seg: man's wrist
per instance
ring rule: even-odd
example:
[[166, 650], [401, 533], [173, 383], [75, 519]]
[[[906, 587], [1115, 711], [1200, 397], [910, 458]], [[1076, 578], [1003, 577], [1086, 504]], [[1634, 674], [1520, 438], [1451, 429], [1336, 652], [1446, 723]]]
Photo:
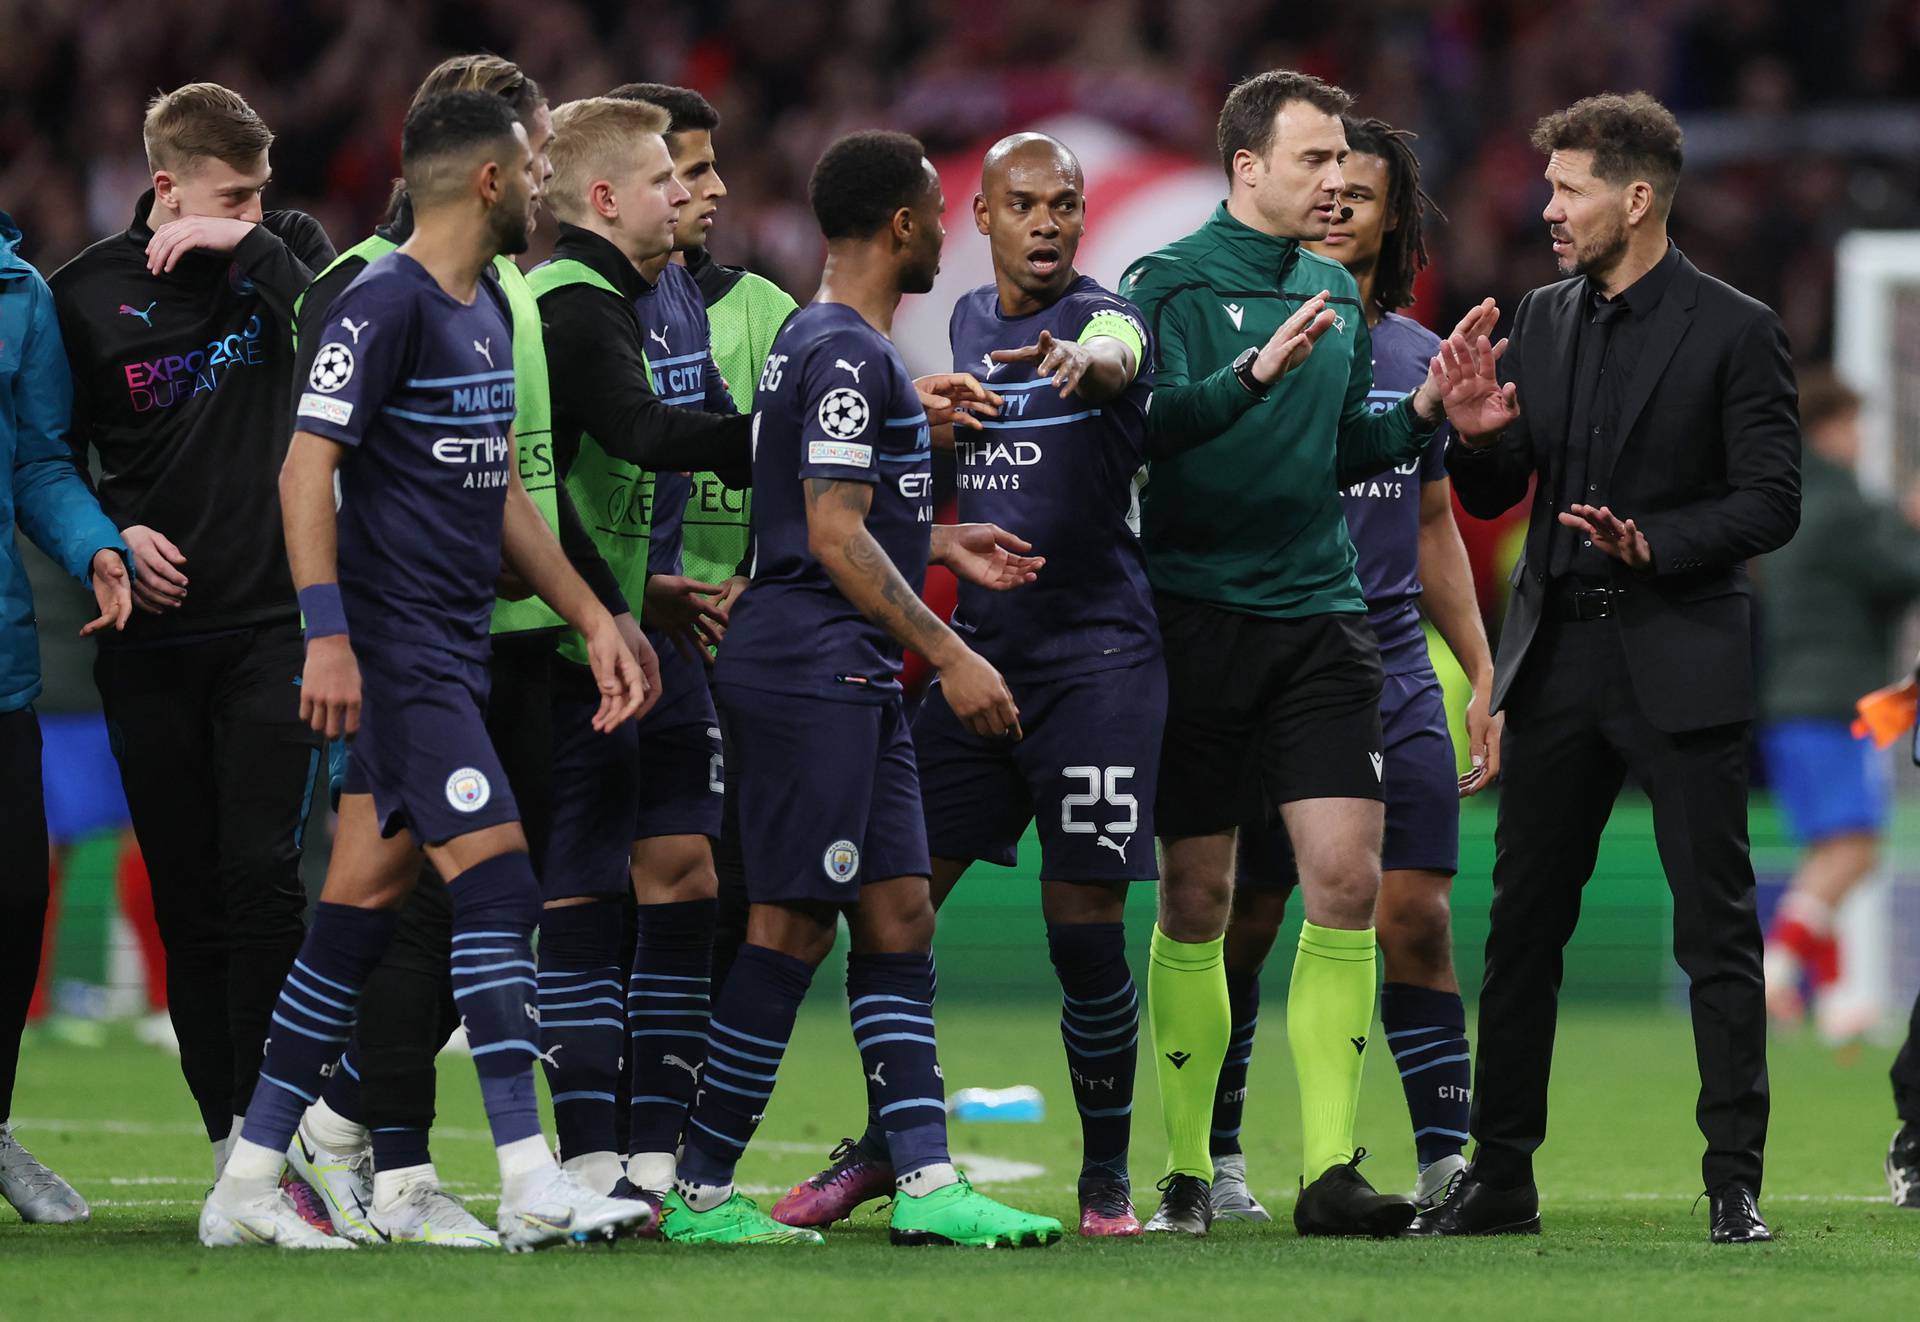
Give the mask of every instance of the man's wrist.
[[297, 594], [298, 602], [304, 621], [306, 639], [309, 643], [322, 638], [348, 635], [349, 629], [338, 582], [314, 583], [300, 589]]

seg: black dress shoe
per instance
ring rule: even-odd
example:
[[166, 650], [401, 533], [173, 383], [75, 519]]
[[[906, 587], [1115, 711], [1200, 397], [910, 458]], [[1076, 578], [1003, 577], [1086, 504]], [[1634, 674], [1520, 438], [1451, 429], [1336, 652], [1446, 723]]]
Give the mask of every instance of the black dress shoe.
[[1773, 1241], [1773, 1234], [1759, 1213], [1755, 1197], [1751, 1190], [1739, 1185], [1725, 1185], [1710, 1194], [1711, 1221], [1710, 1238], [1716, 1244], [1760, 1243]]
[[1400, 1235], [1416, 1215], [1416, 1205], [1405, 1196], [1381, 1194], [1356, 1169], [1366, 1155], [1366, 1149], [1357, 1149], [1351, 1161], [1332, 1166], [1303, 1188], [1296, 1201], [1293, 1217], [1297, 1232], [1303, 1236], [1344, 1236], [1388, 1238]]
[[1537, 1189], [1530, 1184], [1509, 1190], [1496, 1189], [1476, 1179], [1470, 1166], [1457, 1183], [1450, 1197], [1440, 1206], [1417, 1217], [1404, 1233], [1410, 1237], [1473, 1235], [1540, 1234]]

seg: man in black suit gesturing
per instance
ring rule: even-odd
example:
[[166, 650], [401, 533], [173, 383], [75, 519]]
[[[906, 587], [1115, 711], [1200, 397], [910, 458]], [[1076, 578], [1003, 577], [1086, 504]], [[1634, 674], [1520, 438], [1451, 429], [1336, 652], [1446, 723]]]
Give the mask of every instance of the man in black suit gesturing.
[[1594, 96], [1541, 121], [1534, 135], [1552, 192], [1544, 213], [1563, 280], [1521, 299], [1508, 342], [1442, 345], [1441, 377], [1459, 391], [1481, 392], [1497, 359], [1504, 429], [1457, 439], [1446, 465], [1466, 510], [1490, 519], [1523, 499], [1537, 476], [1530, 526], [1497, 656], [1492, 707], [1505, 711], [1504, 768], [1472, 1118], [1476, 1156], [1446, 1204], [1416, 1221], [1408, 1234], [1533, 1233], [1540, 1227], [1530, 1159], [1546, 1134], [1547, 1087], [1563, 958], [1610, 809], [1628, 773], [1647, 790], [1673, 901], [1675, 956], [1688, 977], [1701, 1087], [1697, 1110], [1715, 1243], [1771, 1239], [1757, 1206], [1768, 1112], [1761, 946], [1747, 833], [1748, 727], [1754, 713], [1746, 559], [1785, 544], [1798, 525], [1800, 436], [1790, 353], [1779, 319], [1765, 306], [1701, 272], [1670, 244], [1665, 229], [1682, 163], [1681, 129], [1651, 96]]

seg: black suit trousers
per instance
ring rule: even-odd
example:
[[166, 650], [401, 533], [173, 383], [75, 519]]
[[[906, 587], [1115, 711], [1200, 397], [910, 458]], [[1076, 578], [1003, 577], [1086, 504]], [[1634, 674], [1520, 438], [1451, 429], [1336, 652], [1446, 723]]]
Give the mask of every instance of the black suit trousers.
[[1651, 800], [1657, 845], [1673, 898], [1674, 956], [1688, 978], [1700, 1086], [1696, 1118], [1708, 1145], [1702, 1168], [1707, 1189], [1735, 1181], [1759, 1191], [1769, 1106], [1760, 934], [1747, 835], [1748, 725], [1744, 722], [1673, 734], [1649, 723], [1632, 691], [1616, 620], [1543, 624], [1507, 702], [1492, 909], [1479, 1014], [1478, 1051], [1472, 1118], [1476, 1174], [1498, 1188], [1531, 1182], [1531, 1156], [1546, 1138], [1549, 1078], [1565, 944], [1573, 935], [1604, 827], [1625, 777], [1632, 775]]

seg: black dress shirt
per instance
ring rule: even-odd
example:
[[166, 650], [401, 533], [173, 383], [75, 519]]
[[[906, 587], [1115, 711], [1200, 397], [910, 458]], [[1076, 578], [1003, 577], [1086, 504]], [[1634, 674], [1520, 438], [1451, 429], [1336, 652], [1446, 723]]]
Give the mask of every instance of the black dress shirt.
[[[1650, 321], [1666, 292], [1679, 265], [1679, 251], [1670, 244], [1664, 257], [1631, 286], [1609, 300], [1589, 278], [1586, 309], [1577, 340], [1565, 459], [1555, 499], [1556, 514], [1578, 503], [1597, 506], [1609, 504], [1602, 480], [1619, 439], [1617, 432], [1623, 396], [1638, 364]], [[1556, 524], [1552, 537], [1548, 576], [1578, 580], [1583, 584], [1604, 585], [1611, 579], [1613, 561], [1581, 531]]]

